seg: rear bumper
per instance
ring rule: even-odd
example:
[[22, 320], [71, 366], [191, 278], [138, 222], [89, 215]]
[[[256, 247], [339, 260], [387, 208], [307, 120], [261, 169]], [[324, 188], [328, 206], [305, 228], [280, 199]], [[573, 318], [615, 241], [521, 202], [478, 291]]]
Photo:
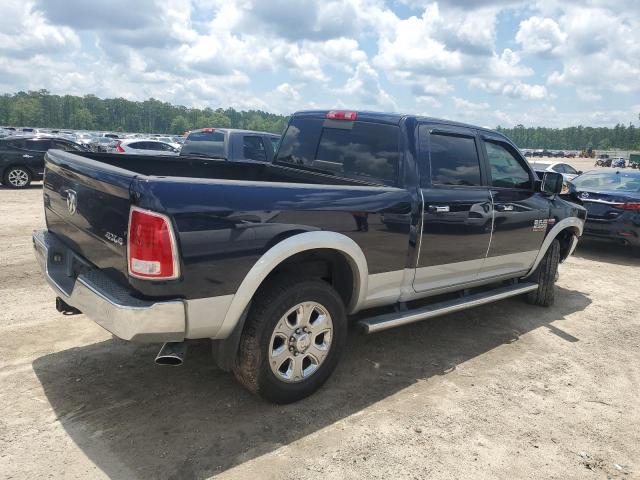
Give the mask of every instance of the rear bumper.
[[[142, 342], [156, 342], [181, 341], [185, 338], [186, 320], [185, 305], [182, 300], [156, 301], [141, 300], [132, 296], [130, 292], [117, 284], [103, 273], [75, 254], [47, 230], [33, 231], [33, 243], [36, 257], [50, 286], [66, 303], [76, 308], [107, 330], [121, 339]], [[82, 272], [75, 277], [73, 265], [82, 265]]]
[[587, 219], [583, 233], [584, 237], [620, 243], [627, 243], [631, 245], [640, 246], [640, 227], [623, 222], [600, 222]]

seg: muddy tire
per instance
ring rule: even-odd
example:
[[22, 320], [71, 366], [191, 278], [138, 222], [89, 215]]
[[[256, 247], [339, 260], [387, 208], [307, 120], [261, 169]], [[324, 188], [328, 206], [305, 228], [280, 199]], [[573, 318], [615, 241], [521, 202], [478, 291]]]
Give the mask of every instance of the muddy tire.
[[556, 239], [550, 245], [544, 257], [533, 274], [529, 277], [531, 281], [538, 283], [538, 289], [528, 293], [526, 297], [526, 301], [531, 304], [548, 307], [554, 303], [555, 297], [555, 284], [558, 274], [558, 268], [560, 257], [560, 242]]
[[347, 324], [344, 304], [339, 294], [326, 282], [319, 279], [298, 277], [289, 278], [275, 277], [270, 284], [259, 291], [248, 314], [241, 337], [234, 372], [237, 379], [252, 392], [269, 401], [282, 404], [294, 402], [306, 397], [320, 388], [334, 370], [343, 351], [347, 335]]

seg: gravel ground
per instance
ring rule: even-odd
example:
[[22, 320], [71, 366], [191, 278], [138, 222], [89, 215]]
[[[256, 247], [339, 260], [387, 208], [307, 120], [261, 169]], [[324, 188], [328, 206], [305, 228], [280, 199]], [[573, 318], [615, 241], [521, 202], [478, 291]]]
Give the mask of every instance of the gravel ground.
[[[341, 479], [346, 478], [555, 478], [559, 479], [640, 478], [640, 307], [638, 299], [640, 256], [638, 251], [583, 241], [573, 257], [560, 268], [556, 306], [547, 309], [527, 305], [517, 298], [370, 336], [350, 335], [347, 354], [326, 386], [307, 400], [284, 407], [262, 403], [211, 364], [206, 344], [195, 346], [182, 368], [161, 368], [152, 364], [158, 345], [136, 345], [116, 340], [84, 316], [62, 316], [54, 310], [54, 296], [44, 282], [33, 257], [29, 232], [44, 225], [40, 184], [24, 192], [0, 188], [0, 346], [0, 478], [204, 478], [217, 475], [221, 478]], [[572, 163], [581, 168], [592, 166], [592, 160]]]

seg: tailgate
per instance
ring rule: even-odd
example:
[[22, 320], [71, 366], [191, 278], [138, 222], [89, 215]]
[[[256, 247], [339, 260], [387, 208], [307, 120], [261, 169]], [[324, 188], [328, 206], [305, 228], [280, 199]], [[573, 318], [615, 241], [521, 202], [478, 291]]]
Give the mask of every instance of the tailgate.
[[126, 249], [126, 237], [131, 200], [130, 195], [130, 185], [136, 173], [75, 154], [58, 150], [50, 150], [45, 157], [44, 205], [48, 230], [77, 253], [112, 276], [123, 278], [127, 272]]

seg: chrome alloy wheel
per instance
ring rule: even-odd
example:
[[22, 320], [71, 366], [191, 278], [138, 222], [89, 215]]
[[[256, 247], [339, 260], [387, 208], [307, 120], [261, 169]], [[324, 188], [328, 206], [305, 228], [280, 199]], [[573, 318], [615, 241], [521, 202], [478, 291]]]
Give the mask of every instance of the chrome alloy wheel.
[[15, 168], [10, 171], [7, 177], [8, 183], [15, 187], [22, 187], [26, 186], [29, 181], [29, 174], [24, 170], [19, 168]]
[[320, 304], [316, 302], [303, 302], [290, 309], [277, 323], [269, 343], [269, 364], [272, 372], [280, 380], [291, 383], [299, 382], [307, 379], [314, 374], [327, 357], [330, 349], [333, 332], [333, 325], [331, 317], [327, 310]]

